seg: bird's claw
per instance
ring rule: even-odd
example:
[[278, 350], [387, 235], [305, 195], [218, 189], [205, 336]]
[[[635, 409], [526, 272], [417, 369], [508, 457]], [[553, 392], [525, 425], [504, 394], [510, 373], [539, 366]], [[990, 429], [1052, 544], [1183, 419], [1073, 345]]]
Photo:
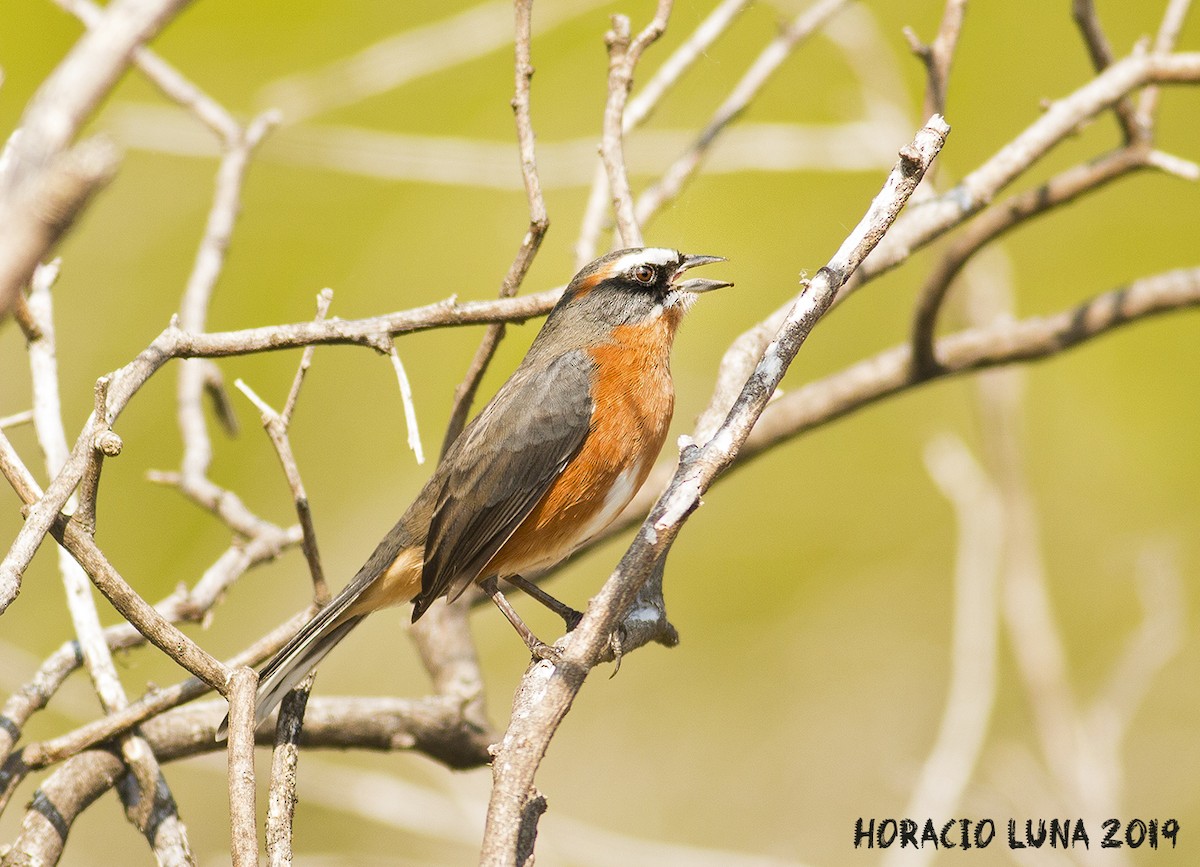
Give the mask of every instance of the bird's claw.
[[610, 635], [608, 641], [609, 647], [613, 655], [614, 667], [610, 679], [616, 676], [619, 671], [624, 651], [624, 643], [627, 636], [627, 630], [623, 623], [619, 623]]

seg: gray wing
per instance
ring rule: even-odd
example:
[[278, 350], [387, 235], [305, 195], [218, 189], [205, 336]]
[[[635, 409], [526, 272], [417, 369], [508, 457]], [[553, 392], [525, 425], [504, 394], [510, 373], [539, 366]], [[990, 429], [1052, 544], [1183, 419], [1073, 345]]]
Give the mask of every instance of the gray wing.
[[414, 620], [441, 594], [454, 598], [475, 578], [527, 516], [581, 446], [589, 430], [592, 410], [589, 375], [593, 362], [579, 350], [559, 357], [540, 370], [517, 372], [457, 440], [442, 465], [447, 468], [427, 537], [421, 594], [415, 599]]

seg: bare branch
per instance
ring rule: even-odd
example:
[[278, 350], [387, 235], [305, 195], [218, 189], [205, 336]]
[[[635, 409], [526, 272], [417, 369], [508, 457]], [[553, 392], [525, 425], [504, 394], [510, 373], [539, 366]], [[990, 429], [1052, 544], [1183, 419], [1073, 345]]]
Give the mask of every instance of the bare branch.
[[[189, 678], [170, 687], [152, 690], [122, 711], [115, 712], [63, 735], [45, 741], [30, 743], [21, 750], [21, 763], [26, 770], [37, 769], [61, 762], [91, 747], [109, 740], [166, 711], [193, 700], [210, 691], [212, 687], [196, 678]], [[274, 629], [225, 664], [231, 669], [260, 663], [278, 651], [315, 613], [316, 607], [309, 607]], [[43, 692], [42, 707], [61, 680], [79, 664], [73, 644], [55, 654], [43, 668], [52, 678]], [[105, 632], [111, 648], [131, 647], [142, 642], [142, 636], [131, 628], [113, 627]], [[14, 722], [24, 723], [14, 717]]]
[[668, 168], [661, 179], [638, 197], [635, 222], [645, 223], [666, 204], [676, 198], [697, 170], [714, 142], [729, 124], [741, 115], [781, 65], [799, 45], [826, 23], [849, 0], [819, 0], [795, 18], [760, 54], [688, 149]]
[[830, 376], [789, 392], [766, 409], [741, 455], [746, 458], [784, 438], [810, 430], [884, 398], [943, 377], [1052, 356], [1122, 326], [1162, 313], [1200, 306], [1200, 268], [1171, 271], [1137, 280], [1061, 312], [1014, 321], [1002, 321], [945, 336], [937, 341], [936, 351], [942, 365], [937, 375], [915, 381], [910, 374], [911, 349], [908, 343], [879, 353]]
[[266, 825], [266, 845], [269, 862], [274, 867], [288, 867], [292, 862], [292, 831], [296, 801], [297, 769], [299, 758], [298, 744], [305, 710], [315, 674], [310, 675], [295, 688], [289, 691], [281, 703], [277, 722], [270, 778], [271, 782]]
[[950, 71], [966, 11], [967, 0], [946, 0], [946, 4], [936, 37], [931, 44], [924, 44], [910, 28], [905, 28], [904, 33], [913, 51], [922, 61], [926, 67], [927, 85], [922, 113], [924, 117], [945, 113]]
[[[132, 50], [133, 63], [165, 96], [190, 112], [227, 144], [232, 144], [241, 134], [240, 128], [233, 116], [213, 99], [152, 51], [142, 44]], [[105, 10], [89, 0], [53, 0], [57, 5], [83, 22], [89, 31], [103, 25]]]
[[639, 223], [635, 215], [623, 149], [625, 107], [632, 87], [634, 72], [644, 50], [665, 32], [673, 0], [659, 0], [654, 19], [635, 37], [631, 36], [630, 21], [625, 15], [613, 15], [611, 28], [605, 38], [609, 53], [608, 96], [604, 113], [600, 151], [606, 171], [620, 245], [624, 247], [638, 247], [643, 245]]
[[[1114, 62], [1111, 48], [1099, 20], [1093, 0], [1072, 0], [1072, 15], [1085, 41], [1093, 66], [1097, 72], [1101, 72]], [[1125, 96], [1116, 101], [1114, 107], [1127, 145], [1149, 139], [1149, 128], [1143, 124], [1131, 98]]]
[[[103, 19], [80, 39], [34, 95], [24, 112], [19, 131], [10, 141], [0, 176], [0, 285], [0, 316], [6, 312], [19, 288], [27, 282], [35, 266], [90, 197], [114, 172], [116, 159], [108, 145], [88, 143], [66, 150], [101, 100], [110, 92], [130, 61], [132, 50], [152, 38], [189, 0], [117, 0], [105, 8]], [[0, 576], [0, 612], [6, 607], [4, 583], [11, 578]]]
[[927, 278], [916, 303], [912, 329], [914, 375], [923, 376], [936, 369], [938, 362], [932, 353], [938, 314], [955, 278], [976, 253], [1011, 229], [1073, 200], [1133, 171], [1147, 167], [1150, 149], [1143, 145], [1134, 145], [1111, 153], [1093, 162], [1075, 166], [1055, 176], [1040, 187], [1015, 195], [1008, 200], [986, 210], [959, 235]]
[[13, 186], [0, 199], [0, 318], [16, 303], [19, 291], [29, 280], [38, 262], [45, 258], [93, 196], [114, 177], [117, 166], [117, 155], [111, 144], [99, 139], [90, 139], [51, 159], [25, 183]]
[[[532, 0], [516, 0], [515, 5], [515, 95], [511, 103], [515, 116], [522, 172], [530, 213], [529, 225], [521, 245], [500, 289], [500, 298], [512, 297], [516, 294], [538, 251], [549, 224], [536, 163], [535, 138], [530, 113], [530, 85], [534, 70], [531, 59]], [[503, 322], [489, 325], [461, 384], [455, 389], [454, 400], [441, 451], [443, 456], [466, 424], [480, 382], [505, 332]], [[408, 413], [411, 405], [411, 399], [405, 405], [412, 445], [415, 427], [415, 415]], [[393, 346], [393, 360], [400, 375], [399, 357]], [[418, 463], [424, 463], [417, 438]], [[402, 394], [407, 378], [401, 377]]]
[[26, 108], [22, 118], [19, 136], [0, 184], [7, 198], [17, 183], [23, 183], [66, 149], [104, 97], [110, 92], [130, 62], [133, 50], [148, 41], [188, 4], [188, 0], [117, 0], [105, 7], [102, 20], [81, 37], [64, 59], [43, 83]]
[[[622, 121], [622, 131], [625, 136], [638, 127], [649, 117], [665, 95], [691, 67], [726, 31], [732, 22], [749, 4], [749, 0], [722, 0], [685, 41], [657, 70], [643, 88], [629, 100]], [[608, 176], [604, 161], [598, 158], [596, 165], [578, 239], [575, 245], [575, 262], [577, 271], [596, 257], [598, 238], [602, 229], [609, 202]]]
[[952, 189], [911, 209], [865, 263], [843, 294], [849, 294], [860, 286], [905, 261], [913, 251], [922, 247], [985, 207], [1007, 185], [1030, 169], [1048, 151], [1076, 130], [1079, 125], [1114, 103], [1122, 96], [1150, 82], [1200, 81], [1200, 53], [1166, 55], [1135, 55], [1116, 62], [1071, 94], [1055, 102], [1033, 123]]
[[255, 729], [254, 705], [258, 679], [257, 673], [251, 668], [241, 667], [234, 670], [231, 676], [228, 695], [229, 701], [228, 774], [232, 841], [231, 850], [233, 867], [257, 867], [259, 850], [257, 837], [256, 798], [254, 763]]
[[[1167, 8], [1152, 47], [1152, 52], [1156, 54], [1166, 54], [1173, 51], [1191, 6], [1191, 0], [1168, 0]], [[1148, 128], [1152, 126], [1159, 98], [1159, 86], [1151, 85], [1143, 90], [1137, 109], [1140, 124]]]
[[[51, 533], [83, 567], [93, 582], [131, 624], [178, 663], [217, 690], [224, 693], [227, 679], [226, 669], [138, 596], [111, 565], [88, 533], [64, 516], [58, 515], [51, 523]], [[0, 431], [0, 469], [19, 496], [28, 504], [45, 502], [49, 494], [41, 495], [31, 475], [5, 436]]]

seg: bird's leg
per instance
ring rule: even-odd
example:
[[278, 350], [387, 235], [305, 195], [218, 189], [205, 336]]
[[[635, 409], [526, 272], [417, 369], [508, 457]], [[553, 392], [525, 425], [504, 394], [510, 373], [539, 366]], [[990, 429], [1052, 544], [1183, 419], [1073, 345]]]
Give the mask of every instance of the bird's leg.
[[534, 583], [519, 575], [503, 576], [507, 582], [522, 590], [528, 595], [564, 619], [567, 633], [572, 631], [578, 624], [582, 618], [583, 614], [559, 600]]
[[556, 661], [560, 656], [560, 651], [537, 638], [512, 607], [498, 587], [495, 576], [491, 576], [480, 583], [481, 588], [485, 591], [521, 637], [535, 658]]

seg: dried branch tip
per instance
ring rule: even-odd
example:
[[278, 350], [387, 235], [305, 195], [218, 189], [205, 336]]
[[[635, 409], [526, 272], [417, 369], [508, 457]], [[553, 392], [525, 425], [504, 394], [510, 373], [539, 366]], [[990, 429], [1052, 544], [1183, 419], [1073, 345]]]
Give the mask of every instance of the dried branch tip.
[[116, 457], [121, 453], [123, 446], [123, 441], [115, 432], [110, 429], [100, 432], [95, 438], [93, 444], [95, 449], [107, 457]]

